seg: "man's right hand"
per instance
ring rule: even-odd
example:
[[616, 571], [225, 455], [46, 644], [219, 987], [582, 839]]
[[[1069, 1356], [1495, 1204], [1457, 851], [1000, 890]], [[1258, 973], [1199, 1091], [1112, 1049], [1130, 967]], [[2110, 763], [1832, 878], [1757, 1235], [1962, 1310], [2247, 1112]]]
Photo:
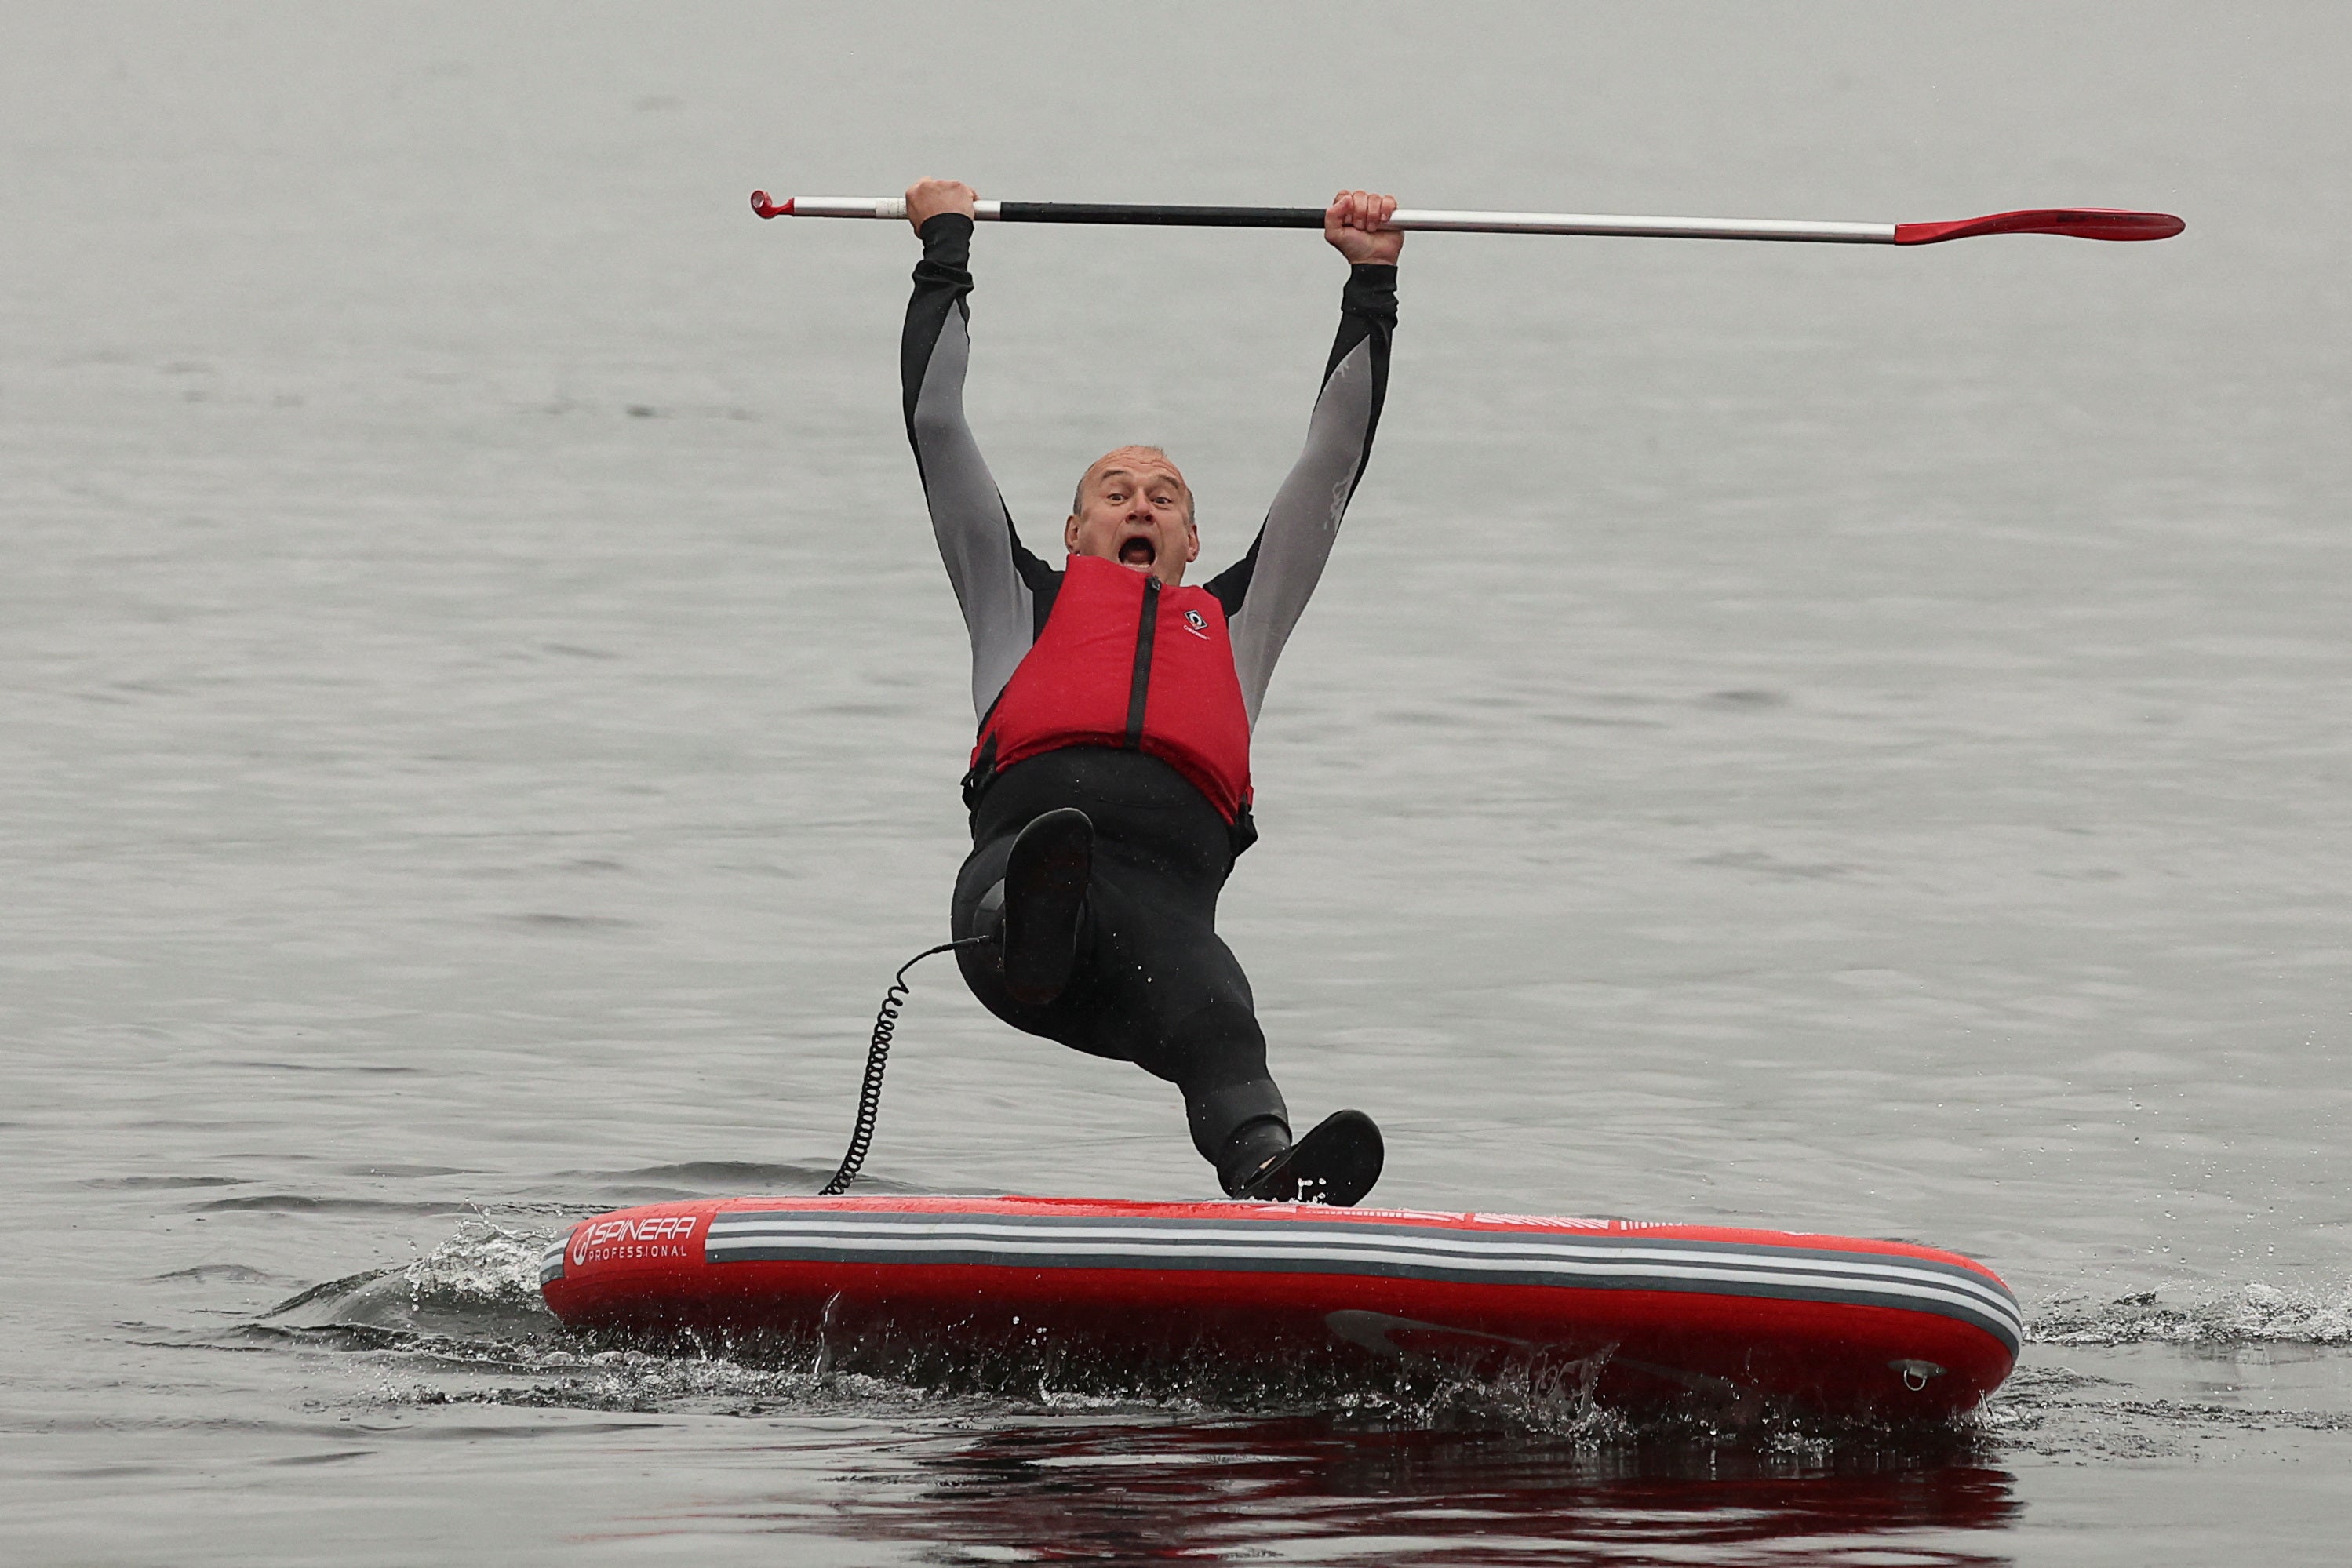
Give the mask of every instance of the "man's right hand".
[[918, 232], [929, 218], [946, 213], [959, 213], [969, 217], [975, 215], [976, 193], [971, 186], [957, 181], [927, 178], [918, 181], [906, 191], [905, 199], [908, 220]]

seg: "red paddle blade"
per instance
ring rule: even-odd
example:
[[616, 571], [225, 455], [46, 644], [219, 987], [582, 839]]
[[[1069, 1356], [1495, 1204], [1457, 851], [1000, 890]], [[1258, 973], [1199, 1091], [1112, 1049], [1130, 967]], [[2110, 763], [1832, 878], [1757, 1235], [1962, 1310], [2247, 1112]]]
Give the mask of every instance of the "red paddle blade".
[[2046, 234], [2109, 241], [2143, 241], [2165, 239], [2180, 234], [2186, 226], [2182, 219], [2168, 214], [2097, 208], [2022, 210], [1943, 223], [1897, 224], [1894, 242], [1898, 245], [1921, 245], [1980, 235], [2008, 234]]
[[793, 214], [793, 199], [788, 198], [780, 204], [774, 203], [765, 191], [754, 191], [750, 197], [751, 207], [757, 215], [764, 219]]

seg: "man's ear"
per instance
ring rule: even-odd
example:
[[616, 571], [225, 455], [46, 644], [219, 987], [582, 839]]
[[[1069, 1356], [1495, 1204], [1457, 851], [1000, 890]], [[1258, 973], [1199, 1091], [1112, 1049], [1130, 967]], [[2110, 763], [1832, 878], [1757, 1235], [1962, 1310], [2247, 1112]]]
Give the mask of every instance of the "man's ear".
[[1081, 519], [1074, 513], [1066, 520], [1065, 536], [1065, 546], [1066, 553], [1076, 553]]
[[1196, 526], [1188, 521], [1187, 528], [1187, 541], [1185, 559], [1189, 563], [1197, 560], [1200, 549], [1199, 538]]

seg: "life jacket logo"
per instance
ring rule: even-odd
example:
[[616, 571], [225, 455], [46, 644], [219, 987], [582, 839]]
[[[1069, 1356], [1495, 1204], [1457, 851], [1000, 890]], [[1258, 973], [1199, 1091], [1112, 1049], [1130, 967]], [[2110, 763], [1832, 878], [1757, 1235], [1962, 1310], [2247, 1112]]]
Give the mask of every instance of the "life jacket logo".
[[604, 1259], [684, 1256], [683, 1246], [662, 1247], [658, 1244], [680, 1242], [692, 1235], [698, 1218], [691, 1215], [667, 1215], [629, 1219], [608, 1219], [577, 1227], [572, 1238], [571, 1262], [583, 1266], [593, 1258]]
[[1183, 619], [1188, 630], [1204, 640], [1208, 640], [1207, 624], [1204, 615], [1197, 609], [1188, 609], [1183, 612]]

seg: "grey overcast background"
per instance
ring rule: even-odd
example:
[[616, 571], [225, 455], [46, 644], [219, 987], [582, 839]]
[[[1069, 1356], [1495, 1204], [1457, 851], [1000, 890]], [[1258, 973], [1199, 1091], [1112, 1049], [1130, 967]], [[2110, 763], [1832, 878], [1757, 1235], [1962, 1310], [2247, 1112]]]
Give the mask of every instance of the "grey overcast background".
[[[2347, 375], [2352, 12], [2338, 5], [145, 5], [11, 3], [0, 9], [0, 1479], [9, 1555], [34, 1563], [1228, 1560], [1341, 1563], [2336, 1561], [2352, 1504], [2352, 1020]], [[1926, 250], [1419, 235], [1407, 244], [1391, 401], [1335, 564], [1276, 678], [1257, 740], [1262, 825], [1225, 901], [1295, 1108], [1362, 1104], [1390, 1130], [1391, 1204], [1758, 1223], [1924, 1239], [1984, 1257], [2020, 1290], [2039, 1341], [1971, 1428], [1926, 1447], [1785, 1435], [1692, 1446], [1496, 1394], [1429, 1407], [942, 1395], [781, 1369], [582, 1355], [538, 1309], [530, 1260], [572, 1218], [651, 1196], [814, 1188], [845, 1137], [866, 1021], [892, 967], [943, 932], [970, 722], [962, 638], [898, 423], [895, 346], [913, 242], [898, 225], [756, 222], [747, 191], [890, 194], [930, 172], [1005, 197], [1307, 203], [1361, 183], [1425, 204], [1901, 221], [2072, 202], [2179, 211], [2190, 229], [2162, 246], [1991, 239]], [[1114, 443], [1164, 444], [1197, 485], [1207, 565], [1239, 552], [1302, 434], [1344, 269], [1311, 235], [982, 231], [972, 415], [1031, 542], [1049, 546], [1075, 473]], [[1164, 1086], [997, 1027], [936, 964], [919, 972], [870, 1171], [904, 1189], [1207, 1193]]]

